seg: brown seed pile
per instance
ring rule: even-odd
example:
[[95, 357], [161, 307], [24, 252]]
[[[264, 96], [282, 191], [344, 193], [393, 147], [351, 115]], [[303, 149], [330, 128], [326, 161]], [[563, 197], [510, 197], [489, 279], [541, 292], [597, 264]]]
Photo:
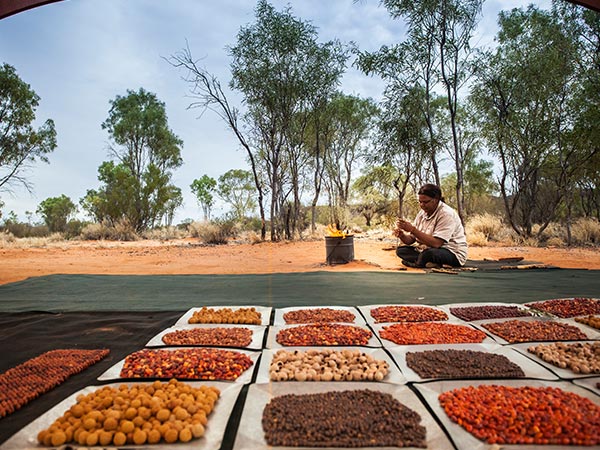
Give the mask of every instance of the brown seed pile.
[[545, 361], [561, 368], [567, 368], [577, 374], [600, 374], [600, 342], [590, 343], [560, 343], [542, 344], [528, 347], [528, 352], [534, 354]]
[[550, 321], [541, 321], [537, 320], [533, 321], [512, 320], [510, 321], [486, 323], [481, 325], [491, 332], [511, 343], [542, 341], [581, 340], [587, 339], [587, 337], [579, 328], [568, 324]]
[[181, 330], [177, 330], [166, 334], [162, 337], [162, 341], [168, 345], [194, 345], [209, 346], [232, 347], [247, 347], [252, 342], [252, 330], [244, 327], [227, 328], [221, 327], [213, 328], [198, 328]]
[[328, 349], [322, 350], [297, 351], [279, 350], [274, 355], [269, 370], [270, 380], [275, 381], [381, 381], [386, 377], [389, 371], [389, 367], [386, 361], [374, 359], [371, 355], [363, 353], [358, 350], [347, 350], [337, 351]]
[[463, 343], [480, 343], [487, 337], [485, 333], [470, 326], [436, 322], [418, 323], [410, 323], [399, 323], [384, 327], [380, 332], [380, 336], [385, 339], [400, 345], [442, 344]]
[[318, 346], [341, 345], [367, 345], [372, 335], [370, 331], [360, 327], [350, 325], [336, 324], [311, 324], [281, 329], [276, 336], [276, 341], [280, 344], [286, 346]]
[[580, 323], [587, 325], [596, 329], [600, 329], [600, 316], [588, 315], [589, 316], [581, 317], [576, 317], [574, 320]]
[[528, 303], [526, 306], [552, 314], [562, 318], [567, 318], [584, 315], [595, 314], [600, 314], [600, 300], [591, 298], [567, 298], [565, 299], [555, 299], [538, 302]]
[[420, 424], [421, 418], [419, 414], [404, 405], [389, 394], [370, 390], [352, 390], [302, 395], [290, 394], [273, 398], [263, 411], [262, 424], [267, 444], [272, 446], [315, 447], [379, 447], [384, 446], [426, 448], [426, 428]]
[[206, 380], [224, 380], [231, 381], [235, 380], [247, 369], [253, 365], [253, 361], [246, 354], [234, 351], [208, 348], [192, 348], [171, 350], [155, 349], [143, 349], [127, 356], [120, 374], [121, 378], [159, 378], [168, 379], [172, 378]]
[[99, 361], [109, 354], [109, 349], [94, 350], [60, 349], [50, 351], [29, 360], [0, 374], [0, 418], [10, 414], [44, 393], [59, 385], [72, 375], [80, 372]]
[[501, 305], [485, 305], [481, 306], [457, 307], [450, 308], [450, 312], [455, 316], [463, 320], [468, 321], [517, 317], [532, 316], [531, 312], [517, 306]]
[[510, 361], [506, 356], [487, 352], [467, 350], [446, 349], [448, 350], [436, 350], [417, 352], [407, 352], [406, 357], [407, 366], [417, 373], [422, 378], [518, 378], [526, 376], [518, 365]]
[[38, 442], [43, 445], [55, 447], [71, 443], [86, 446], [112, 446], [156, 444], [162, 441], [167, 443], [186, 442], [204, 435], [207, 417], [211, 413], [220, 394], [218, 389], [206, 386], [192, 387], [176, 380], [171, 380], [167, 383], [156, 382], [132, 386], [122, 385], [117, 389], [107, 385], [89, 394], [78, 396], [77, 402], [49, 427], [38, 434]]
[[199, 310], [194, 311], [188, 322], [189, 324], [204, 323], [237, 324], [261, 324], [261, 313], [257, 311], [254, 307], [234, 309], [230, 308], [213, 308], [203, 307]]
[[447, 314], [443, 311], [434, 308], [419, 306], [411, 306], [405, 305], [401, 306], [397, 305], [387, 305], [371, 309], [371, 316], [375, 319], [376, 323], [395, 322], [416, 322], [439, 321], [449, 320]]
[[283, 314], [284, 321], [288, 324], [305, 323], [320, 323], [343, 322], [353, 323], [355, 319], [355, 315], [349, 311], [345, 310], [338, 310], [331, 308], [317, 308], [313, 309], [305, 309], [290, 311]]

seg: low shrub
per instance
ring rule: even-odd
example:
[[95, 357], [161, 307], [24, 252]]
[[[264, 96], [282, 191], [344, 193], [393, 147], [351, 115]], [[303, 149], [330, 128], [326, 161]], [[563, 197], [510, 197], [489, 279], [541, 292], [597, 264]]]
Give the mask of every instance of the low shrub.
[[600, 244], [600, 223], [597, 219], [591, 218], [583, 218], [583, 217], [576, 220], [573, 224], [571, 229], [572, 235], [572, 243], [575, 245], [596, 245]]
[[467, 221], [465, 229], [468, 239], [479, 242], [483, 242], [483, 236], [485, 239], [485, 243], [478, 245], [484, 245], [489, 241], [495, 241], [500, 242], [504, 240], [510, 232], [500, 216], [487, 213], [472, 216]]
[[212, 220], [214, 221], [195, 222], [190, 223], [188, 230], [191, 237], [199, 238], [203, 242], [207, 244], [216, 244], [214, 245], [226, 244], [228, 240], [236, 235], [236, 226], [235, 221], [219, 219]]
[[157, 228], [150, 230], [145, 231], [140, 235], [144, 239], [151, 240], [155, 240], [166, 241], [176, 239], [181, 239], [186, 237], [188, 233], [185, 229], [180, 228], [172, 226], [167, 226], [163, 227]]
[[84, 240], [104, 240], [102, 239], [118, 241], [135, 241], [139, 240], [139, 237], [127, 219], [123, 219], [112, 225], [105, 222], [101, 223], [94, 223], [84, 226], [79, 237]]

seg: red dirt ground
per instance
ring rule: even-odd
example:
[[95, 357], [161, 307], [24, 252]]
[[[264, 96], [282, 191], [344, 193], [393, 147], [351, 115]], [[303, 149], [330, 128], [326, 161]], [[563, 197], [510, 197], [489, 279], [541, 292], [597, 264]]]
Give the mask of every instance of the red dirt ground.
[[[0, 248], [0, 285], [32, 277], [53, 274], [257, 274], [287, 272], [330, 271], [334, 272], [355, 271], [396, 271], [401, 274], [404, 269], [394, 251], [394, 243], [385, 240], [354, 238], [355, 261], [346, 264], [330, 266], [325, 264], [326, 248], [324, 240], [275, 243], [267, 242], [256, 244], [232, 244], [217, 246], [205, 246], [192, 239], [162, 242], [156, 241], [116, 242], [103, 241], [65, 242], [50, 244], [43, 248]], [[470, 247], [469, 258], [474, 260], [522, 257], [528, 261], [566, 268], [600, 269], [600, 250], [588, 248], [482, 247]], [[408, 272], [424, 272], [418, 269], [408, 269]]]

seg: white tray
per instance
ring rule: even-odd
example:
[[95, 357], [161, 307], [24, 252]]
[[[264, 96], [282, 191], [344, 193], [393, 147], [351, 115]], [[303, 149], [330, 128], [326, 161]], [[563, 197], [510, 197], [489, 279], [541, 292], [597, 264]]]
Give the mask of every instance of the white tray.
[[[253, 373], [256, 368], [258, 359], [260, 355], [260, 352], [241, 350], [238, 349], [230, 351], [235, 351], [247, 355], [253, 362], [252, 366], [243, 372], [233, 383], [245, 384], [250, 383]], [[125, 357], [98, 377], [99, 381], [122, 379], [120, 374], [125, 362]], [[163, 350], [172, 351], [180, 349], [192, 348], [196, 349], [200, 347], [166, 347], [159, 350]], [[157, 379], [155, 376], [147, 379], [152, 380]], [[223, 380], [221, 382], [232, 383], [231, 381]], [[196, 381], [203, 382], [203, 380], [188, 380], [191, 381]], [[219, 348], [219, 350], [226, 350], [223, 348]], [[214, 348], [212, 347], [202, 347], [205, 348]], [[140, 380], [145, 380], [144, 378], [140, 378]], [[179, 379], [183, 381], [185, 379]]]
[[[303, 326], [307, 324], [297, 324], [295, 325], [273, 326], [269, 327], [266, 348], [271, 349], [290, 348], [288, 346], [284, 346], [280, 344], [276, 341], [276, 337], [278, 332], [283, 329], [293, 328], [299, 326]], [[351, 324], [335, 323], [340, 325], [353, 326], [361, 328], [370, 331], [372, 335], [367, 344], [366, 347], [381, 347], [381, 342], [373, 331], [366, 325], [353, 325]], [[331, 346], [333, 348], [340, 347], [342, 346]]]
[[285, 313], [293, 311], [303, 310], [320, 309], [327, 308], [335, 310], [348, 311], [352, 313], [355, 317], [354, 322], [343, 322], [346, 323], [350, 323], [356, 325], [363, 325], [366, 323], [361, 314], [355, 307], [337, 306], [330, 306], [305, 306], [295, 307], [279, 308], [275, 309], [273, 325], [281, 326], [286, 325], [298, 325], [301, 323], [293, 324], [287, 324], [283, 317]]
[[[382, 332], [383, 327], [387, 327], [395, 324], [393, 323], [383, 323], [371, 325], [375, 333], [382, 342], [383, 347], [387, 349], [400, 346], [399, 344], [383, 338], [380, 335], [381, 330]], [[430, 323], [434, 323], [438, 324], [441, 323], [445, 324], [458, 325], [474, 328], [468, 323], [461, 321], [460, 322], [451, 320], [453, 321], [433, 322], [410, 322], [413, 323], [419, 323], [423, 324]], [[495, 342], [486, 332], [486, 336], [480, 344], [491, 344]], [[409, 344], [414, 347], [419, 348], [423, 345], [431, 345], [429, 344]], [[460, 345], [474, 344], [472, 343], [467, 343], [463, 344], [455, 344]], [[433, 345], [446, 345], [444, 344], [430, 344]]]
[[[285, 347], [285, 350], [290, 351], [298, 350], [305, 351], [310, 349], [321, 350], [327, 349], [329, 350], [342, 351], [346, 349], [353, 350], [358, 350], [376, 359], [387, 361], [389, 368], [389, 373], [381, 382], [386, 383], [399, 384], [403, 384], [407, 381], [398, 368], [390, 356], [382, 349], [378, 348], [356, 347]], [[256, 383], [267, 383], [271, 382], [269, 375], [269, 370], [274, 354], [280, 349], [265, 349], [263, 352], [257, 374]], [[291, 381], [287, 383], [301, 383], [296, 381]], [[344, 383], [340, 381], [334, 382], [335, 384]], [[367, 381], [363, 383], [373, 383]], [[312, 381], [308, 383], [314, 383]], [[370, 384], [365, 386], [370, 386]]]
[[[514, 320], [527, 321], [534, 321], [555, 322], [562, 323], [574, 326], [580, 329], [589, 340], [600, 340], [600, 332], [596, 331], [589, 327], [571, 320], [567, 319], [532, 317], [527, 317], [523, 318], [510, 318], [481, 321], [471, 324], [490, 336], [497, 342], [504, 345], [510, 344], [508, 341], [492, 332], [482, 325], [489, 323], [502, 322]], [[551, 341], [538, 341], [541, 342], [553, 342]], [[563, 341], [567, 343], [572, 341]], [[537, 341], [528, 341], [531, 342], [539, 342]]]
[[[204, 385], [216, 387], [220, 390], [221, 394], [215, 405], [214, 409], [208, 417], [208, 422], [204, 436], [199, 439], [194, 439], [186, 443], [176, 443], [175, 448], [182, 450], [218, 450], [221, 446], [227, 424], [241, 389], [243, 385], [233, 383], [208, 381], [204, 382], [190, 382], [185, 383], [194, 386]], [[0, 446], [4, 450], [38, 450], [46, 448], [38, 444], [37, 437], [39, 432], [49, 427], [52, 423], [63, 415], [76, 401], [76, 397], [81, 394], [88, 394], [104, 386], [109, 386], [117, 388], [123, 383], [115, 383], [101, 386], [89, 386], [73, 394], [52, 408], [22, 429]], [[161, 449], [174, 448], [173, 444], [168, 444], [163, 441], [159, 444], [149, 445], [130, 445], [120, 446], [117, 448], [130, 448]], [[132, 386], [142, 384], [148, 384], [149, 382], [124, 383], [131, 387]], [[70, 444], [72, 448], [82, 449], [87, 447], [76, 444]], [[102, 448], [117, 449], [113, 445]], [[96, 446], [89, 449], [100, 448]]]
[[[266, 326], [258, 325], [246, 325], [224, 324], [193, 324], [191, 325], [181, 325], [168, 328], [162, 331], [151, 339], [146, 345], [148, 347], [166, 347], [167, 345], [162, 341], [162, 337], [169, 333], [180, 330], [187, 330], [197, 328], [237, 328], [237, 327], [250, 329], [252, 332], [252, 339], [250, 344], [244, 348], [261, 350], [266, 328]], [[223, 348], [228, 348], [224, 346]]]
[[[243, 306], [211, 305], [204, 305], [208, 308], [217, 309], [221, 309], [225, 308], [230, 309], [234, 311], [244, 308], [249, 308], [254, 307], [256, 311], [261, 313], [261, 325], [269, 325], [272, 308], [271, 307], [267, 307], [251, 305]], [[192, 317], [194, 312], [202, 309], [202, 307], [193, 307], [188, 310], [174, 325], [195, 325], [189, 323], [188, 320]], [[244, 324], [235, 324], [238, 325], [246, 325]]]
[[[591, 400], [596, 404], [600, 404], [600, 397], [585, 389], [568, 382], [562, 381], [555, 382], [538, 380], [474, 380], [464, 381], [447, 380], [414, 385], [420, 392], [431, 409], [437, 416], [451, 436], [458, 450], [490, 450], [491, 445], [475, 437], [449, 418], [439, 403], [438, 396], [442, 393], [454, 389], [469, 386], [489, 385], [545, 387], [549, 386], [558, 387], [565, 391], [573, 392]], [[589, 446], [538, 445], [504, 445], [500, 446], [504, 450], [516, 449], [541, 450], [576, 450], [591, 450]]]
[[[558, 318], [562, 318], [561, 317], [550, 312], [545, 311], [546, 310], [536, 309], [536, 305], [541, 304], [548, 301], [557, 300], [573, 300], [576, 298], [585, 298], [593, 300], [600, 302], [600, 299], [598, 298], [584, 296], [574, 297], [555, 298], [535, 301], [533, 302], [527, 302], [528, 305], [532, 305], [528, 307], [539, 311], [543, 311], [546, 313]], [[579, 317], [589, 315], [589, 313], [583, 313], [585, 314], [568, 317], [564, 318]]]
[[532, 317], [536, 316], [536, 312], [527, 307], [523, 304], [515, 303], [489, 302], [474, 302], [472, 303], [456, 303], [450, 304], [440, 305], [440, 308], [447, 312], [450, 317], [454, 319], [461, 320], [467, 323], [477, 323], [483, 321], [501, 320], [492, 318], [473, 320], [468, 320], [462, 319], [455, 315], [451, 313], [450, 309], [453, 308], [478, 307], [493, 306], [500, 306], [517, 307], [531, 314], [530, 316], [524, 316], [514, 317], [515, 319], [520, 318], [528, 317]]
[[[364, 383], [344, 382], [331, 383], [325, 382], [316, 382], [312, 383], [299, 383], [295, 384], [287, 383], [250, 384], [233, 450], [249, 450], [270, 448], [266, 443], [261, 423], [263, 411], [265, 407], [273, 397], [291, 393], [302, 394], [361, 389], [368, 389], [388, 393], [421, 416], [421, 425], [425, 426], [427, 449], [448, 450], [454, 449], [446, 435], [435, 420], [417, 397], [415, 393], [405, 386], [382, 383], [370, 383], [366, 387]], [[398, 447], [362, 447], [366, 450], [398, 450]], [[279, 450], [291, 450], [298, 449], [298, 447], [275, 447]], [[320, 450], [309, 447], [302, 447], [303, 450]], [[415, 449], [415, 447], [404, 447], [408, 449]]]
[[[532, 353], [528, 352], [527, 348], [534, 345], [544, 345], [556, 343], [557, 341], [551, 342], [539, 342], [533, 343], [533, 342], [514, 344], [509, 346], [539, 364], [545, 367], [562, 379], [568, 380], [573, 379], [596, 377], [600, 374], [577, 374], [571, 370], [566, 368], [561, 368], [543, 360], [543, 359]], [[580, 342], [596, 342], [594, 341], [559, 341], [568, 344]]]
[[577, 385], [585, 388], [588, 389], [596, 394], [600, 396], [600, 389], [596, 387], [597, 383], [599, 383], [600, 381], [600, 376], [596, 376], [596, 377], [589, 378], [573, 379], [572, 382]]
[[[522, 369], [526, 378], [532, 378], [548, 380], [559, 380], [558, 376], [520, 353], [508, 347], [503, 347], [497, 344], [450, 344], [438, 345], [402, 346], [390, 347], [388, 350], [400, 368], [405, 377], [408, 382], [422, 382], [436, 380], [441, 380], [438, 378], [421, 378], [416, 372], [409, 368], [406, 362], [406, 354], [409, 352], [418, 352], [432, 350], [445, 350], [449, 349], [478, 351], [503, 355]], [[504, 380], [507, 378], [498, 378], [498, 380]]]
[[[374, 305], [370, 305], [358, 306], [358, 308], [364, 316], [366, 321], [369, 325], [382, 324], [397, 323], [395, 322], [382, 322], [376, 323], [376, 321], [371, 315], [371, 311], [379, 307], [388, 306], [395, 306], [416, 307], [420, 307], [429, 308], [434, 310], [438, 310], [447, 313], [449, 319], [451, 316], [447, 312], [438, 306], [429, 305], [421, 304], [376, 304]], [[447, 320], [442, 321], [437, 322], [447, 322]]]

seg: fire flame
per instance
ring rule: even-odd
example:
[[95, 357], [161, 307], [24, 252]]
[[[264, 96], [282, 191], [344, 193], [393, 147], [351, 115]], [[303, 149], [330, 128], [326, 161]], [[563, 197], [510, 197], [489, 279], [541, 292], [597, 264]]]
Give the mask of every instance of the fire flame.
[[345, 231], [339, 230], [335, 224], [329, 224], [327, 228], [327, 235], [331, 237], [339, 237], [344, 238], [348, 235]]

